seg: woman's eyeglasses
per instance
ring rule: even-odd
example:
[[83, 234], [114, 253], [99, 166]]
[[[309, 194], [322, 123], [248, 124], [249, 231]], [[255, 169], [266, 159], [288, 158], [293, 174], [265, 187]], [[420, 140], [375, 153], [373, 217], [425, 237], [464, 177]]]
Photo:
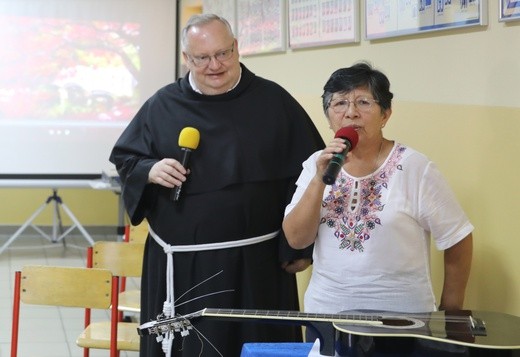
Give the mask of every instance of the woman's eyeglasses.
[[354, 107], [360, 111], [364, 111], [365, 112], [370, 110], [374, 103], [378, 103], [378, 100], [363, 97], [359, 97], [352, 101], [345, 99], [338, 99], [330, 101], [329, 106], [337, 114], [341, 113], [345, 113], [349, 108], [350, 104], [354, 104]]

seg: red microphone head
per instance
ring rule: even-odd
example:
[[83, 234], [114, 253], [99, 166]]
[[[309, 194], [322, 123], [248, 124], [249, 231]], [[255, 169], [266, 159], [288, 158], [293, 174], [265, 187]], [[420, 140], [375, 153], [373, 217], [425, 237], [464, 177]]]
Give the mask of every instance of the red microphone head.
[[335, 135], [335, 138], [341, 138], [349, 141], [351, 146], [350, 150], [354, 149], [358, 142], [358, 134], [355, 129], [351, 126], [346, 126], [348, 127], [343, 127], [338, 130]]

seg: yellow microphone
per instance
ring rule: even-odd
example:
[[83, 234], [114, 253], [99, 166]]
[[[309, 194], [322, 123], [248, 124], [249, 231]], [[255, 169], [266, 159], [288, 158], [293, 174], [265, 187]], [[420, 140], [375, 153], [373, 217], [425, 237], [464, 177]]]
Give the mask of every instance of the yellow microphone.
[[[198, 147], [200, 139], [200, 135], [199, 131], [195, 128], [191, 127], [185, 127], [181, 132], [178, 140], [178, 144], [181, 148], [183, 155], [181, 160], [181, 164], [187, 169], [191, 153], [194, 150]], [[171, 199], [175, 202], [179, 200], [182, 187], [182, 183], [181, 185], [175, 187], [171, 194]]]

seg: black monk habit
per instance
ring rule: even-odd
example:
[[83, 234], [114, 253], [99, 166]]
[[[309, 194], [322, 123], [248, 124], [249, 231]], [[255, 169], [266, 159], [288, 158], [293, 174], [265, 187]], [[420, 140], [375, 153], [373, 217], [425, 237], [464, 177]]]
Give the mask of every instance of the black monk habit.
[[[122, 195], [132, 224], [137, 225], [145, 218], [156, 234], [169, 245], [189, 245], [239, 240], [260, 236], [280, 230], [285, 208], [292, 196], [302, 163], [310, 154], [324, 147], [324, 143], [308, 115], [290, 94], [277, 84], [256, 76], [242, 65], [241, 80], [233, 90], [221, 95], [207, 96], [193, 91], [186, 76], [161, 89], [146, 102], [119, 138], [109, 159], [116, 165], [122, 181]], [[275, 239], [243, 247], [207, 251], [174, 253], [175, 313], [184, 315], [207, 307], [220, 308], [299, 310], [295, 276], [282, 270], [279, 262], [312, 256], [311, 249], [301, 251], [291, 250], [281, 232]], [[219, 356], [206, 338], [226, 357], [239, 356], [242, 344], [248, 342], [301, 341], [301, 327], [260, 322], [236, 322], [202, 317], [191, 321], [204, 337], [192, 331], [188, 337], [175, 336], [173, 356], [214, 356]], [[178, 145], [178, 137], [183, 127], [196, 127], [200, 132], [200, 145], [191, 153], [188, 180], [183, 184], [180, 201], [174, 202], [170, 199], [171, 189], [146, 182], [152, 165], [164, 158], [182, 159], [182, 153]], [[147, 239], [142, 278], [141, 323], [153, 320], [161, 313], [166, 296], [166, 253], [149, 235]], [[161, 355], [161, 346], [152, 335], [141, 339], [141, 356], [157, 357]], [[195, 285], [220, 272], [220, 274], [190, 291]], [[203, 297], [224, 290], [233, 290]]]

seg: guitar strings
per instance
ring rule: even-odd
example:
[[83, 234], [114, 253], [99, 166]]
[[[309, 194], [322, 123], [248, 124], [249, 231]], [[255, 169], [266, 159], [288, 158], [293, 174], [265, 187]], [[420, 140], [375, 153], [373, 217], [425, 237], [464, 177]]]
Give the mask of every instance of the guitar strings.
[[[182, 294], [174, 301], [175, 307], [181, 306], [190, 302], [207, 297], [213, 295], [229, 292], [234, 292], [234, 289], [230, 289], [213, 292], [201, 295], [183, 302], [178, 303], [182, 298], [195, 289], [203, 284], [216, 277], [224, 271], [222, 270], [200, 282], [189, 289]], [[222, 353], [218, 350], [214, 344], [199, 330], [195, 326], [190, 323], [191, 327], [195, 332], [195, 334], [201, 343], [201, 349], [200, 347], [199, 357], [202, 356], [204, 349], [204, 340], [217, 352], [219, 356], [223, 357]], [[184, 344], [184, 340], [186, 336], [183, 336], [182, 343], [182, 347]], [[184, 317], [184, 315], [178, 314], [178, 317]]]
[[187, 294], [199, 286], [210, 280], [223, 272], [223, 269], [215, 274], [195, 285], [179, 296], [174, 302], [174, 303], [178, 301]]
[[448, 316], [444, 315], [444, 317], [440, 316], [433, 316], [429, 313], [419, 314], [410, 314], [410, 316], [402, 315], [392, 316], [392, 314], [388, 312], [388, 316], [378, 316], [381, 318], [404, 318], [402, 319], [411, 318], [418, 318], [431, 321], [438, 322], [436, 321], [444, 322], [467, 323], [471, 323], [472, 316]]
[[470, 320], [471, 316], [448, 316], [444, 315], [444, 317], [440, 316], [434, 316], [426, 317], [425, 314], [405, 314], [407, 315], [402, 317], [409, 317], [426, 320], [433, 321], [459, 322], [463, 323], [470, 322]]
[[199, 296], [188, 300], [181, 303], [175, 305], [176, 307], [181, 306], [190, 302], [203, 298], [213, 295], [229, 292], [233, 292], [236, 290], [232, 289], [227, 289], [229, 290], [223, 290], [210, 293]]
[[219, 356], [223, 357], [222, 353], [216, 348], [216, 346], [211, 343], [212, 342], [194, 326], [192, 324], [192, 327], [195, 331], [198, 338], [201, 343], [201, 347], [199, 355], [199, 357], [203, 355], [202, 354], [204, 349], [204, 341], [201, 339], [204, 339], [219, 355]]
[[[197, 337], [201, 345], [200, 350], [198, 356], [201, 357], [204, 351], [204, 342], [201, 336], [206, 340], [208, 340], [206, 337], [192, 325], [191, 325], [194, 330], [195, 334]], [[185, 336], [182, 338], [181, 347], [179, 351], [183, 351], [184, 349]], [[213, 346], [218, 354], [222, 357], [223, 357], [221, 353]], [[182, 315], [178, 315], [178, 317], [185, 317]], [[208, 341], [208, 343], [212, 344]]]

